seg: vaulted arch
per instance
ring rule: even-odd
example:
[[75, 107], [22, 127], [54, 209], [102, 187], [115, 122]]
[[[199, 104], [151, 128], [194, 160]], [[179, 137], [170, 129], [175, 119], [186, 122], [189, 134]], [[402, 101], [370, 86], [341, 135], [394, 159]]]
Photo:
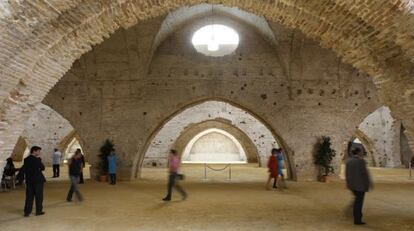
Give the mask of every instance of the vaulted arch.
[[169, 151], [186, 128], [194, 124], [216, 119], [229, 121], [231, 125], [236, 127], [245, 133], [256, 147], [258, 151], [259, 159], [262, 166], [266, 166], [267, 158], [272, 148], [277, 148], [282, 147], [286, 155], [287, 170], [290, 177], [296, 179], [294, 168], [293, 170], [294, 162], [291, 151], [286, 145], [279, 134], [262, 119], [248, 109], [229, 101], [221, 99], [206, 99], [204, 100], [195, 102], [185, 106], [168, 117], [148, 139], [142, 150], [143, 153], [137, 153], [134, 163], [134, 167], [132, 171], [137, 175], [145, 158], [149, 158], [148, 162], [155, 158], [164, 158], [162, 165], [166, 165], [166, 159]]
[[[1, 22], [3, 26], [0, 41], [2, 51], [0, 57], [0, 81], [1, 130], [0, 139], [3, 158], [11, 153], [14, 144], [23, 129], [22, 125], [35, 105], [39, 103], [51, 88], [69, 69], [74, 61], [94, 45], [98, 44], [119, 28], [127, 28], [147, 19], [164, 15], [169, 11], [206, 2], [199, 0], [169, 1], [135, 1], [131, 0], [115, 1], [68, 1], [14, 2], [4, 2], [0, 14]], [[224, 0], [219, 3], [229, 7], [237, 7], [248, 12], [263, 16], [270, 21], [276, 21], [290, 28], [297, 28], [310, 38], [320, 42], [322, 46], [332, 49], [348, 63], [372, 76], [379, 90], [383, 103], [391, 108], [394, 116], [403, 121], [407, 129], [407, 135], [410, 140], [410, 145], [414, 146], [414, 122], [413, 118], [414, 104], [414, 83], [411, 77], [412, 64], [411, 59], [414, 53], [412, 32], [414, 18], [411, 12], [411, 1], [405, 1], [334, 1], [329, 0], [319, 1], [292, 1], [288, 0], [270, 1], [256, 1], [248, 0], [238, 1]], [[219, 1], [206, 1], [215, 4]]]

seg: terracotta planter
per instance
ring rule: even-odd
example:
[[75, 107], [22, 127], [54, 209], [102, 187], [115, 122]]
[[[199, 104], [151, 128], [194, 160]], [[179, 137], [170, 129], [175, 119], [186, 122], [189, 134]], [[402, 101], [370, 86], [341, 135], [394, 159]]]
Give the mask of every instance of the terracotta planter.
[[323, 175], [325, 176], [320, 176], [319, 178], [320, 182], [329, 183], [330, 179], [331, 178], [327, 175]]
[[99, 177], [99, 181], [102, 182], [107, 182], [107, 175], [100, 175]]

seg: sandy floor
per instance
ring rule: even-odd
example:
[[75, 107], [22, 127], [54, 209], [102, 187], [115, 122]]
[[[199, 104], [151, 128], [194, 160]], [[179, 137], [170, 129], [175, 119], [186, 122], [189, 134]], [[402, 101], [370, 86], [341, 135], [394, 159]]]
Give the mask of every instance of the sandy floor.
[[233, 182], [226, 181], [227, 174], [223, 172], [213, 173], [209, 171], [209, 181], [200, 180], [205, 172], [201, 166], [190, 166], [183, 169], [188, 179], [182, 183], [190, 195], [187, 201], [181, 201], [179, 195], [175, 194], [172, 202], [166, 203], [161, 201], [165, 191], [166, 171], [159, 169], [145, 169], [141, 180], [134, 182], [121, 182], [115, 186], [90, 181], [80, 187], [86, 199], [83, 203], [68, 203], [64, 201], [68, 187], [67, 181], [55, 181], [47, 184], [45, 190], [45, 216], [24, 218], [22, 212], [24, 197], [24, 189], [20, 188], [10, 192], [0, 193], [0, 230], [83, 230], [197, 230], [357, 230], [414, 230], [414, 181], [407, 180], [406, 170], [373, 170], [373, 175], [378, 175], [375, 190], [367, 195], [365, 217], [368, 225], [364, 227], [355, 227], [345, 211], [352, 198], [341, 181], [333, 182], [326, 184], [314, 182], [288, 182], [289, 189], [284, 191], [265, 191], [263, 185], [264, 169], [252, 167], [233, 167]]

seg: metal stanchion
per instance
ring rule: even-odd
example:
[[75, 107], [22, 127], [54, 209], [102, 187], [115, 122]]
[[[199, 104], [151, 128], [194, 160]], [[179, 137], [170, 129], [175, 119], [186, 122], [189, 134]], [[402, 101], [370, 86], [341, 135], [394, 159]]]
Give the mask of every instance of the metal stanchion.
[[230, 163], [229, 170], [229, 179], [231, 182], [231, 165]]
[[205, 169], [204, 174], [204, 180], [207, 180], [207, 163], [205, 163], [204, 166], [204, 171]]

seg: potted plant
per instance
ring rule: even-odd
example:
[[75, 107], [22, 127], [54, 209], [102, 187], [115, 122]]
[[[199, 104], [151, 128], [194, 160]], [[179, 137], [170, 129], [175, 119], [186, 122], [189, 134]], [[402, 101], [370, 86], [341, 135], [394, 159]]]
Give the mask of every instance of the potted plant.
[[319, 171], [318, 176], [319, 181], [323, 182], [327, 182], [329, 179], [329, 174], [334, 173], [334, 169], [332, 165], [332, 161], [336, 154], [336, 151], [331, 148], [331, 141], [330, 137], [324, 136], [322, 136], [319, 143], [318, 143], [316, 147], [316, 151], [314, 155], [314, 163], [318, 168]]
[[107, 181], [108, 169], [108, 160], [107, 158], [108, 156], [114, 148], [114, 144], [108, 139], [107, 139], [100, 149], [100, 153], [99, 156], [100, 160], [99, 167], [100, 174], [99, 175], [99, 179], [101, 182], [105, 182]]

